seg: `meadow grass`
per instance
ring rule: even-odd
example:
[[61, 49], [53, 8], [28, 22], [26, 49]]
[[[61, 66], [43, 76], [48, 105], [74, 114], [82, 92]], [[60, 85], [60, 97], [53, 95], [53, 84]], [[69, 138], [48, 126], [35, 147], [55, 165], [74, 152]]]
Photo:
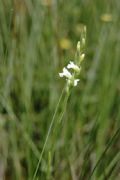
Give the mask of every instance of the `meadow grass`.
[[[28, 0], [1, 0], [0, 3], [0, 179], [9, 179], [13, 180], [30, 179], [32, 180], [35, 173], [35, 179], [46, 180], [58, 179], [63, 180], [87, 180], [91, 179], [96, 180], [102, 180], [106, 179], [113, 180], [120, 180], [120, 129], [120, 33], [120, 25], [119, 18], [120, 4], [119, 0], [112, 1], [102, 0], [81, 1], [77, 0], [66, 1]], [[70, 60], [74, 60], [74, 56], [76, 49], [76, 43], [80, 40], [81, 30], [85, 24], [87, 29], [85, 53], [86, 55], [85, 60], [82, 65], [82, 69], [78, 86], [72, 89], [70, 96], [67, 102], [67, 106], [64, 104], [66, 96], [63, 95], [60, 107], [59, 112], [54, 119], [53, 115], [61, 93], [66, 81], [60, 79], [58, 74], [64, 66], [66, 66]], [[54, 123], [50, 126], [53, 117]], [[46, 134], [49, 135], [46, 142]], [[44, 147], [44, 153], [41, 152]]]

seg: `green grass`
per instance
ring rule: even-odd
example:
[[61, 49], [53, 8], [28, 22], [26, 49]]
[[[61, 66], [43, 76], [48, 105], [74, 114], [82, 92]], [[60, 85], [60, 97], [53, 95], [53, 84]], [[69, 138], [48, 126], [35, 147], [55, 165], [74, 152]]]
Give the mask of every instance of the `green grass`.
[[[0, 180], [4, 175], [4, 179], [18, 180], [25, 179], [30, 179], [32, 180], [37, 167], [54, 112], [63, 88], [65, 84], [64, 80], [59, 78], [58, 74], [67, 63], [74, 58], [77, 43], [80, 39], [81, 29], [84, 24], [87, 28], [87, 37], [85, 50], [86, 57], [82, 65], [82, 69], [80, 77], [81, 81], [77, 87], [73, 89], [69, 98], [65, 112], [59, 124], [59, 116], [55, 118], [37, 173], [36, 179], [45, 180], [51, 180], [55, 179], [64, 180], [95, 180], [102, 180], [106, 179], [115, 180], [120, 180], [120, 149], [119, 145], [120, 137], [120, 45], [120, 25], [119, 18], [120, 4], [119, 0], [112, 1], [102, 0], [83, 0], [49, 1], [50, 5], [45, 5], [42, 0], [13, 0], [1, 0], [0, 3]], [[108, 14], [112, 17], [105, 20], [104, 14]], [[62, 41], [67, 39], [68, 43], [67, 45]], [[65, 107], [60, 106], [60, 111]]]

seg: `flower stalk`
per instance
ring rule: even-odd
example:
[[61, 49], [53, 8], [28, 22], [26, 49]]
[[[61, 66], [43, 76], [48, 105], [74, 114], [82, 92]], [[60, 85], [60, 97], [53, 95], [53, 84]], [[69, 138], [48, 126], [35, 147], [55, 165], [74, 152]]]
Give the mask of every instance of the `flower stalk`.
[[72, 61], [70, 61], [68, 65], [66, 65], [68, 66], [63, 68], [63, 72], [59, 73], [60, 78], [61, 77], [65, 77], [67, 82], [66, 85], [66, 89], [67, 93], [68, 93], [71, 87], [76, 86], [79, 84], [77, 83], [81, 80], [77, 77], [80, 75], [81, 69], [81, 64], [85, 57], [85, 55], [83, 51], [85, 44], [86, 33], [86, 29], [85, 27], [81, 38], [81, 42], [79, 41], [78, 40], [76, 51], [76, 63], [75, 63]]
[[[41, 152], [40, 157], [37, 164], [33, 177], [33, 180], [35, 180], [37, 175], [37, 173], [39, 169], [40, 163], [41, 163], [44, 152], [47, 145], [48, 139], [53, 128], [54, 123], [58, 116], [59, 121], [60, 123], [62, 119], [65, 112], [65, 111], [67, 104], [70, 93], [71, 86], [72, 87], [73, 87], [77, 86], [79, 81], [80, 81], [79, 77], [81, 70], [81, 64], [84, 59], [85, 55], [83, 51], [83, 46], [84, 48], [85, 44], [86, 28], [85, 27], [82, 36], [81, 34], [82, 40], [80, 41], [78, 41], [77, 46], [76, 54], [75, 58], [76, 62], [70, 61], [70, 63], [66, 66], [68, 67], [64, 67], [63, 70], [59, 75], [61, 78], [65, 77], [66, 79], [66, 86], [63, 90], [57, 104], [54, 114], [49, 127], [48, 132], [46, 136], [44, 144]], [[61, 113], [59, 115], [59, 109], [62, 103], [63, 101], [64, 103]], [[65, 94], [65, 98], [64, 96]]]

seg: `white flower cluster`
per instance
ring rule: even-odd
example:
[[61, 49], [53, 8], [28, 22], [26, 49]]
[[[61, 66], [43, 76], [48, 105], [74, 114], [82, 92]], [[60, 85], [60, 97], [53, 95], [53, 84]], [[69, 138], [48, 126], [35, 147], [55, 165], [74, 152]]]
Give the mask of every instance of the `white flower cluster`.
[[[63, 68], [63, 72], [59, 73], [60, 78], [61, 77], [65, 77], [67, 81], [67, 84], [66, 89], [68, 93], [71, 86], [77, 86], [77, 85], [80, 80], [81, 79], [77, 79], [78, 75], [80, 74], [81, 68], [81, 64], [84, 59], [85, 55], [83, 50], [84, 50], [85, 43], [86, 33], [86, 27], [84, 27], [83, 32], [81, 35], [81, 41], [82, 42], [78, 41], [76, 51], [75, 58], [75, 62], [78, 64], [76, 64], [72, 61], [70, 61], [68, 65], [66, 65], [68, 66]], [[71, 70], [72, 72], [69, 71]]]
[[68, 69], [72, 69], [76, 72], [79, 73], [81, 68], [79, 67], [77, 67], [79, 66], [73, 63], [75, 62], [70, 61], [70, 62], [67, 66], [67, 68], [64, 67], [63, 70], [63, 72], [58, 74], [60, 75], [58, 76], [62, 77], [66, 77], [67, 81], [69, 85], [72, 84], [73, 86], [77, 86], [77, 85], [80, 80], [81, 79], [75, 79], [74, 77], [74, 73], [69, 72]]

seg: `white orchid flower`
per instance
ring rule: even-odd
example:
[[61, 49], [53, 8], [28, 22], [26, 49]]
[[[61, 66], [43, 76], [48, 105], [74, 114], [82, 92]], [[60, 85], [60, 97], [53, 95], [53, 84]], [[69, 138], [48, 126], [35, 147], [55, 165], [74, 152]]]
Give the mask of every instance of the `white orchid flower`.
[[80, 80], [81, 79], [75, 79], [74, 82], [74, 86], [78, 86], [77, 85]]
[[[83, 34], [84, 37], [82, 38], [82, 42], [78, 41], [77, 46], [77, 51], [76, 64], [72, 61], [69, 62], [66, 68], [65, 66], [63, 69], [63, 72], [59, 73], [60, 78], [61, 77], [65, 77], [66, 79], [66, 92], [70, 93], [69, 92], [71, 88], [71, 87], [76, 86], [77, 86], [79, 81], [81, 80], [76, 78], [78, 77], [79, 74], [80, 76], [81, 67], [81, 63], [84, 59], [85, 55], [86, 54], [82, 53], [81, 47], [84, 47], [85, 43], [85, 34]], [[86, 31], [86, 29], [83, 30]]]
[[76, 71], [77, 72], [81, 71], [80, 70], [80, 69], [76, 64], [75, 66], [74, 62], [70, 61], [70, 62], [67, 66], [68, 69], [72, 69]]
[[63, 71], [62, 73], [59, 73], [59, 76], [62, 77], [64, 76], [68, 78], [69, 79], [73, 78], [72, 77], [72, 75], [64, 66]]

